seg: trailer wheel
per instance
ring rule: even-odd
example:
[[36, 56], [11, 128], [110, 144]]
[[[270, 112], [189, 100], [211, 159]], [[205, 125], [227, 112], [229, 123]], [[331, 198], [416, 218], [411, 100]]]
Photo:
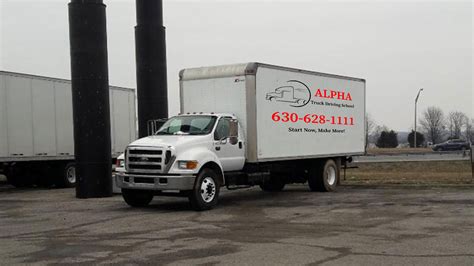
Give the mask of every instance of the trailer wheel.
[[335, 191], [338, 183], [339, 183], [340, 172], [338, 166], [334, 160], [329, 159], [322, 165], [319, 164], [310, 168], [310, 175], [308, 180], [308, 184], [311, 191], [315, 191], [328, 192]]
[[152, 191], [140, 190], [139, 190], [122, 189], [122, 196], [124, 200], [129, 206], [134, 207], [147, 207], [152, 200], [154, 195]]
[[65, 164], [60, 164], [58, 170], [59, 171], [57, 184], [59, 187], [68, 188], [75, 187], [76, 183], [76, 168], [74, 162], [70, 162]]
[[210, 209], [217, 205], [220, 188], [219, 179], [218, 175], [213, 170], [208, 168], [203, 168], [200, 172], [197, 177], [195, 183], [194, 188], [191, 192], [188, 198], [192, 208], [197, 211], [209, 210]]
[[265, 182], [262, 184], [260, 184], [260, 187], [263, 191], [268, 192], [278, 192], [283, 190], [285, 186], [286, 183], [285, 182], [281, 177], [275, 175], [271, 175], [270, 180], [267, 181], [269, 182]]

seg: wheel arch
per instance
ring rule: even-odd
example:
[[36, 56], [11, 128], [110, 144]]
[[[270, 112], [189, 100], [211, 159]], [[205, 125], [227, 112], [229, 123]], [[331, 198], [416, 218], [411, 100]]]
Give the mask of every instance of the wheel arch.
[[216, 172], [219, 176], [219, 181], [221, 186], [223, 186], [225, 184], [225, 180], [224, 173], [220, 165], [219, 166], [216, 162], [210, 161], [207, 162], [202, 165], [202, 166], [199, 171], [202, 171], [202, 169], [207, 169], [205, 168], [211, 169]]

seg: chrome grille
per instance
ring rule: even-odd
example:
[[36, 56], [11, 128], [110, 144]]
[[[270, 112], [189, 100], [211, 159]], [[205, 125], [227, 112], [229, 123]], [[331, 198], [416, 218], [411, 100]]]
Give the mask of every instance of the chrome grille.
[[128, 147], [126, 155], [126, 168], [128, 172], [133, 173], [163, 173], [165, 166], [165, 155], [166, 153], [162, 147]]

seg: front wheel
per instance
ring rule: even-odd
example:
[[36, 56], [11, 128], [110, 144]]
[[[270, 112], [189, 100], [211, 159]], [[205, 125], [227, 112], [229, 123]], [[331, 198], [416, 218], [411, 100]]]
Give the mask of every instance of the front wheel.
[[189, 201], [193, 209], [197, 211], [209, 210], [210, 209], [217, 205], [220, 188], [218, 176], [212, 169], [205, 168], [200, 171], [195, 182], [194, 188], [191, 192], [189, 196]]
[[138, 190], [122, 189], [122, 196], [126, 203], [131, 206], [134, 207], [144, 207], [149, 205], [153, 198], [153, 192], [144, 190]]

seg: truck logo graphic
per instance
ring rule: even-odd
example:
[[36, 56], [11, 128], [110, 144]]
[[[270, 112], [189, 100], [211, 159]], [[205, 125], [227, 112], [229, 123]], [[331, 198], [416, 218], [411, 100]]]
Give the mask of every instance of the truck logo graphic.
[[284, 86], [277, 87], [274, 91], [266, 94], [266, 100], [273, 102], [287, 102], [290, 106], [295, 107], [302, 107], [308, 104], [311, 98], [311, 94], [310, 90], [307, 85], [300, 81], [296, 80], [288, 80]]

